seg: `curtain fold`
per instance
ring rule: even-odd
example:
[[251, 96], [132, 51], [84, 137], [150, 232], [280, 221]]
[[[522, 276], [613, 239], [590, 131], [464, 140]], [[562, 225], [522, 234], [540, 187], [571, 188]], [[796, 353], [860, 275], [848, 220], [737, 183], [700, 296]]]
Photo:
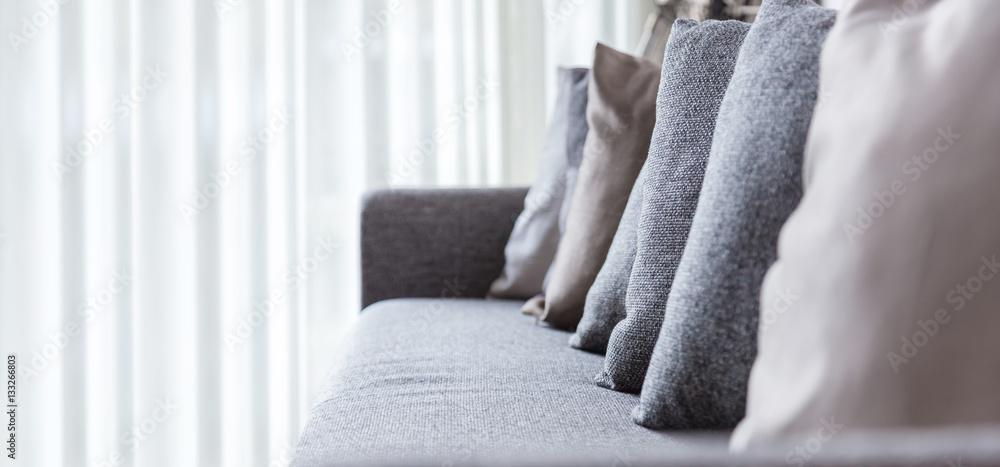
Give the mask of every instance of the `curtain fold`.
[[0, 27], [8, 41], [0, 50], [0, 349], [19, 358], [18, 454], [27, 466], [280, 466], [289, 464], [300, 429], [339, 344], [359, 310], [359, 207], [363, 192], [387, 187], [524, 185], [534, 179], [544, 134], [550, 81], [558, 64], [587, 64], [596, 38], [630, 51], [645, 16], [633, 21], [646, 2], [584, 2], [557, 24], [545, 19], [558, 3], [509, 0], [177, 0], [45, 0], [3, 3]]

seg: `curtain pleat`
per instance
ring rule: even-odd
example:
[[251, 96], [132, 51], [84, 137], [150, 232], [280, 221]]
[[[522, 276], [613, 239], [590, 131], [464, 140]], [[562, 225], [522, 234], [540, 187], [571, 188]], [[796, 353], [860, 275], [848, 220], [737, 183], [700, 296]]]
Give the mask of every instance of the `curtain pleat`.
[[[199, 214], [196, 223], [196, 286], [198, 317], [196, 341], [198, 395], [196, 412], [197, 420], [196, 452], [198, 465], [223, 465], [223, 392], [222, 375], [224, 346], [218, 336], [223, 335], [222, 314], [214, 311], [222, 308], [222, 296], [219, 284], [223, 281], [222, 229], [222, 216], [218, 208]], [[223, 83], [219, 68], [221, 28], [212, 2], [196, 2], [195, 7], [195, 46], [193, 50], [195, 67], [195, 106], [193, 115], [196, 161], [196, 187], [212, 182], [210, 175], [226, 164], [219, 137], [221, 122], [227, 118], [220, 104], [220, 89]]]
[[[61, 234], [59, 249], [59, 284], [62, 300], [60, 308], [61, 322], [77, 323], [76, 305], [86, 298], [88, 279], [87, 260], [90, 252], [81, 246], [89, 243], [86, 213], [88, 202], [94, 195], [87, 188], [87, 178], [82, 173], [62, 178], [60, 189], [60, 222], [58, 229]], [[82, 14], [59, 17], [59, 86], [57, 90], [60, 102], [58, 127], [60, 131], [61, 146], [77, 146], [81, 134], [92, 142], [103, 139], [103, 135], [90, 137], [90, 134], [99, 134], [100, 130], [88, 129], [90, 116], [86, 107], [87, 78], [84, 66], [85, 37]], [[74, 330], [66, 329], [67, 338], [72, 339], [63, 355], [63, 384], [65, 388], [80, 388], [76, 390], [63, 390], [62, 426], [69, 433], [82, 433], [85, 429], [85, 415], [87, 396], [87, 371], [86, 351], [70, 351], [70, 347], [78, 349], [86, 349], [88, 338], [94, 338], [84, 331], [73, 337]], [[67, 460], [85, 457], [87, 439], [79, 436], [66, 436], [61, 451]], [[94, 147], [92, 157], [99, 157], [104, 154], [100, 147]]]
[[198, 380], [192, 377], [200, 362], [196, 355], [200, 322], [197, 301], [197, 227], [200, 216], [185, 219], [179, 212], [178, 203], [189, 198], [198, 178], [194, 119], [195, 113], [196, 64], [191, 57], [195, 47], [196, 13], [194, 0], [167, 2], [137, 0], [133, 4], [133, 20], [138, 26], [133, 39], [134, 48], [130, 63], [134, 96], [147, 94], [131, 115], [134, 131], [132, 151], [133, 246], [134, 306], [134, 407], [139, 432], [148, 436], [134, 451], [135, 464], [190, 465], [196, 464], [197, 452], [193, 449], [178, 450], [177, 446], [197, 446]]

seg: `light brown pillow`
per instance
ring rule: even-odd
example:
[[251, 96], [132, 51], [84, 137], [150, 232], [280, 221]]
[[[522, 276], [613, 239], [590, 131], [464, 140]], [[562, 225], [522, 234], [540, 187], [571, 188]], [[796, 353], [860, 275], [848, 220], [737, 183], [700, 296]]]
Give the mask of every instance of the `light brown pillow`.
[[655, 117], [655, 107], [661, 66], [653, 61], [617, 51], [603, 44], [597, 44], [588, 92], [587, 119], [590, 130], [586, 139], [581, 163], [563, 237], [560, 241], [543, 301], [534, 300], [526, 304], [524, 311], [534, 314], [552, 326], [565, 329], [574, 329], [582, 316], [587, 293], [604, 262], [631, 191], [648, 153]]

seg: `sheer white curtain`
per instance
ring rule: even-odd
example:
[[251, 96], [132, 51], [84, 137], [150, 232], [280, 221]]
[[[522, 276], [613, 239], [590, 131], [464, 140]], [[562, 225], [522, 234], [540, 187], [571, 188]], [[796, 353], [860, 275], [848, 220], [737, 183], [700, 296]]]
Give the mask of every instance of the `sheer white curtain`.
[[359, 310], [358, 211], [361, 193], [383, 187], [527, 184], [535, 176], [556, 64], [587, 64], [596, 38], [628, 51], [633, 48], [650, 2], [477, 0], [44, 0], [4, 2], [0, 9], [0, 30], [7, 40], [0, 55], [0, 352], [18, 355], [17, 448], [21, 465], [60, 466], [286, 466], [310, 405], [338, 342]]
[[206, 1], [80, 1], [4, 2], [1, 24], [14, 35], [3, 50], [0, 87], [3, 98], [2, 159], [2, 258], [3, 352], [19, 354], [21, 403], [18, 432], [21, 458], [29, 465], [262, 465], [282, 454], [300, 425], [305, 402], [302, 330], [306, 324], [305, 291], [319, 280], [309, 275], [326, 261], [349, 261], [352, 252], [335, 246], [317, 250], [318, 245], [343, 243], [336, 232], [311, 233], [305, 228], [305, 152], [301, 150], [302, 95], [298, 94], [295, 53], [304, 41], [294, 24], [301, 23], [301, 3], [246, 1], [223, 9]]

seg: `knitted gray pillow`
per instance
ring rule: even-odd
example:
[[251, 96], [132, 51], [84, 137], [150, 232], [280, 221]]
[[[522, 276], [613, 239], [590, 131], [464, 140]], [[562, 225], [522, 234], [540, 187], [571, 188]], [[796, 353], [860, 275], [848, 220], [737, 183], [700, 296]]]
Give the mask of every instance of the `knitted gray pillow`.
[[640, 404], [633, 413], [636, 423], [659, 429], [731, 429], [744, 417], [749, 371], [755, 357], [760, 291], [765, 273], [776, 258], [778, 232], [801, 198], [802, 158], [811, 117], [817, 97], [819, 53], [837, 13], [807, 0], [765, 0], [743, 43], [733, 76], [720, 108], [712, 149], [688, 240], [667, 301], [663, 323], [643, 385]]
[[740, 46], [750, 25], [737, 21], [707, 21], [700, 24], [692, 20], [679, 20], [674, 23], [666, 49], [657, 102], [657, 117], [646, 165], [641, 211], [637, 233], [637, 248], [626, 295], [626, 317], [615, 326], [608, 343], [604, 370], [595, 378], [598, 385], [619, 391], [639, 392], [660, 328], [667, 296], [688, 235], [701, 187], [719, 107], [733, 71]]
[[644, 165], [631, 191], [622, 217], [616, 231], [606, 259], [587, 294], [584, 307], [584, 314], [575, 332], [570, 338], [569, 342], [572, 347], [598, 353], [605, 353], [610, 336], [616, 324], [626, 316], [625, 303], [626, 292], [636, 252], [637, 230], [642, 202], [642, 188], [646, 170]]
[[[575, 181], [575, 166], [579, 167], [579, 157], [571, 151], [581, 152], [586, 133], [585, 110], [586, 106], [588, 70], [584, 68], [565, 69], [561, 67], [558, 71], [558, 91], [554, 110], [550, 122], [544, 149], [540, 174], [526, 196], [522, 213], [517, 218], [505, 249], [505, 264], [500, 276], [491, 284], [489, 296], [495, 298], [528, 298], [542, 292], [544, 279], [555, 255], [562, 230], [562, 213], [569, 210], [565, 206], [571, 198], [572, 189]], [[580, 121], [584, 127], [581, 135]]]

